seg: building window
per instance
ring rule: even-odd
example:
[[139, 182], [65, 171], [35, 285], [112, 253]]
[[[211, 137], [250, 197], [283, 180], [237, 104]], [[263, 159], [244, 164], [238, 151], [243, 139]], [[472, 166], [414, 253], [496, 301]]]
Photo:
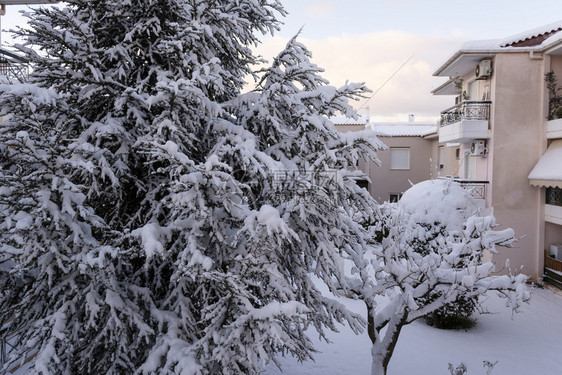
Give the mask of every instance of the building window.
[[399, 201], [402, 196], [402, 193], [391, 193], [389, 197], [389, 202], [391, 203], [395, 203]]
[[361, 188], [363, 188], [367, 190], [368, 192], [368, 186], [369, 184], [367, 180], [363, 179], [359, 180], [356, 180], [356, 184]]
[[395, 148], [390, 148], [390, 170], [406, 170], [410, 168], [410, 148], [397, 147]]
[[439, 169], [442, 170], [444, 169], [444, 167], [445, 151], [444, 146], [440, 146], [438, 151], [439, 153], [438, 157], [439, 159]]
[[554, 187], [550, 187], [546, 189], [546, 204], [556, 205], [558, 206], [562, 206], [562, 189], [560, 188]]
[[455, 153], [456, 160], [460, 160], [460, 148], [456, 148]]

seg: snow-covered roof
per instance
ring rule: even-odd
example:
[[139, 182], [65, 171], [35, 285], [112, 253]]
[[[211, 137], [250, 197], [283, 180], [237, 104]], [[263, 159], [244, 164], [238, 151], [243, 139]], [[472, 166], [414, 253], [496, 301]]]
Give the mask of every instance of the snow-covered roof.
[[436, 76], [463, 76], [473, 70], [475, 65], [483, 59], [494, 57], [496, 53], [505, 52], [532, 51], [549, 53], [551, 49], [560, 48], [562, 37], [562, 21], [558, 21], [553, 23], [507, 37], [502, 39], [482, 40], [470, 41], [462, 44], [460, 49], [443, 64], [433, 75]]
[[359, 116], [355, 119], [343, 116], [333, 116], [335, 117], [330, 117], [329, 119], [333, 124], [338, 125], [366, 125], [368, 121], [367, 117]]
[[520, 33], [511, 36], [500, 41], [500, 46], [504, 47], [519, 43], [536, 38], [543, 36], [562, 30], [562, 21], [558, 21], [553, 23], [549, 24], [530, 30]]
[[368, 126], [374, 131], [377, 136], [384, 137], [398, 137], [402, 136], [411, 137], [422, 137], [437, 132], [437, 125], [434, 123], [425, 123], [403, 122], [398, 122], [396, 123], [370, 123]]
[[553, 141], [544, 154], [540, 159], [528, 176], [531, 185], [540, 186], [562, 187], [562, 168], [559, 167], [562, 163], [562, 139], [558, 139]]

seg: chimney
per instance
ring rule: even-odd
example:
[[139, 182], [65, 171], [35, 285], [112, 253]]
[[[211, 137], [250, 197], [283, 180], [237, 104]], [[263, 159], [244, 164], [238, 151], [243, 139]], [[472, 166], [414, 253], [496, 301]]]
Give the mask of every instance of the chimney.
[[415, 121], [415, 117], [414, 114], [410, 114], [409, 117], [409, 122], [413, 122]]

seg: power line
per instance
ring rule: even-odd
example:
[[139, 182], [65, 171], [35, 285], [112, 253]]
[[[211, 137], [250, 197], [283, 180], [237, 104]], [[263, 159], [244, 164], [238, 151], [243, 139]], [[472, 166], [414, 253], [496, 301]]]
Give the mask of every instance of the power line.
[[369, 97], [357, 110], [358, 111], [364, 107], [392, 78], [410, 61], [415, 55], [417, 53], [413, 53], [393, 74]]

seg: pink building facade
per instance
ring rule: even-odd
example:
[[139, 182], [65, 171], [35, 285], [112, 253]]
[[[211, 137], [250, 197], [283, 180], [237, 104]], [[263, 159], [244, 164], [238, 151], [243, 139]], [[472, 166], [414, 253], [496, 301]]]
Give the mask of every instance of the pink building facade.
[[466, 43], [435, 72], [435, 76], [449, 78], [432, 93], [436, 95], [449, 95], [453, 98], [451, 107], [442, 111], [438, 138], [444, 154], [455, 154], [456, 159], [450, 159], [445, 169], [467, 185], [482, 191], [483, 209], [492, 210], [501, 226], [513, 228], [520, 238], [515, 248], [494, 257], [497, 269], [506, 272], [505, 261], [509, 257], [511, 270], [518, 271], [522, 266], [522, 272], [539, 281], [545, 280], [562, 286], [562, 203], [560, 197], [562, 185], [562, 122], [556, 109], [561, 103], [562, 90], [549, 93], [545, 76], [549, 72], [562, 79], [562, 21], [504, 39]]

